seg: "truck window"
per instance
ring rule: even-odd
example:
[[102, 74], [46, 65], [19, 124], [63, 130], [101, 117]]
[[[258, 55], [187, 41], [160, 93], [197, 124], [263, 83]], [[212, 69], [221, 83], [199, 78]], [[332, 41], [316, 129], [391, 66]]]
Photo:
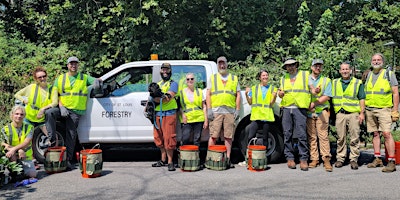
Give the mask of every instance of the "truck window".
[[204, 66], [182, 65], [172, 65], [172, 80], [178, 82], [180, 90], [181, 89], [187, 87], [186, 84], [186, 74], [189, 73], [193, 73], [195, 77], [196, 81], [196, 83], [195, 87], [203, 89], [206, 87], [207, 79], [206, 74], [206, 70]]
[[134, 68], [130, 68], [122, 71], [112, 77], [108, 80], [107, 79], [106, 84], [110, 86], [110, 92], [111, 96], [123, 96], [132, 92], [147, 92], [148, 90], [148, 85], [151, 83], [152, 79], [152, 67], [136, 67]]

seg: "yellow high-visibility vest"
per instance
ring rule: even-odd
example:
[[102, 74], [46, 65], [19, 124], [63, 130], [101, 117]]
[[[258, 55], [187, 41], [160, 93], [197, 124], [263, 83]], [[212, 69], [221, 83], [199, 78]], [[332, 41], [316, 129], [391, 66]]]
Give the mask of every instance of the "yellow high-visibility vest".
[[[173, 99], [168, 102], [162, 102], [162, 111], [165, 111], [177, 109], [177, 103], [174, 97]], [[159, 85], [161, 90], [163, 93], [167, 93], [170, 88], [170, 83], [171, 85], [172, 80], [171, 80], [164, 82], [162, 81], [158, 82], [158, 86]], [[155, 109], [156, 111], [160, 111], [161, 110], [160, 105], [161, 104], [158, 104]]]
[[40, 109], [52, 103], [52, 99], [51, 99], [53, 92], [57, 92], [56, 91], [52, 86], [48, 84], [47, 87], [47, 96], [44, 102], [42, 102], [43, 97], [42, 97], [40, 92], [39, 91], [40, 87], [38, 84], [34, 84], [31, 88], [30, 95], [28, 98], [28, 103], [25, 107], [26, 111], [26, 119], [27, 119], [32, 122], [44, 122], [45, 120], [45, 116], [42, 117], [38, 119], [36, 114], [38, 114]]
[[220, 75], [218, 74], [214, 74], [211, 78], [211, 107], [214, 108], [222, 106], [226, 106], [231, 108], [235, 108], [236, 106], [236, 98], [238, 83], [238, 79], [236, 75], [230, 74], [228, 75], [228, 79], [225, 85], [223, 83]]
[[266, 96], [263, 100], [262, 90], [260, 84], [256, 84], [258, 85], [252, 86], [252, 96], [251, 115], [250, 120], [252, 121], [259, 120], [268, 121], [272, 122], [275, 121], [274, 114], [273, 110], [270, 104], [271, 100], [273, 97], [272, 93], [277, 91], [277, 90], [274, 86], [270, 86], [270, 87], [267, 92]]
[[[21, 136], [19, 138], [15, 127], [14, 127], [11, 123], [4, 127], [4, 128], [6, 135], [8, 138], [8, 144], [14, 146], [16, 146], [22, 143], [23, 143], [26, 138], [26, 137], [34, 127], [32, 125], [25, 123], [23, 123], [21, 132]], [[30, 143], [26, 149], [25, 147], [26, 160], [32, 160], [33, 158], [32, 144]]]
[[88, 79], [87, 75], [80, 73], [78, 75], [73, 86], [71, 84], [68, 77], [69, 76], [67, 73], [62, 75], [58, 78], [58, 90], [60, 97], [60, 101], [62, 102], [63, 106], [69, 109], [74, 110], [86, 110], [87, 94], [88, 94], [87, 85], [87, 79]]
[[333, 95], [332, 100], [334, 107], [335, 113], [337, 113], [342, 107], [345, 111], [350, 112], [358, 112], [358, 114], [361, 110], [359, 103], [359, 100], [357, 96], [361, 84], [360, 80], [353, 77], [350, 81], [345, 91], [343, 91], [343, 89], [341, 79], [335, 79], [333, 82], [332, 87], [332, 91]]
[[[391, 77], [392, 73], [392, 72], [387, 73], [385, 68], [383, 69], [377, 79], [374, 85], [372, 83], [372, 71], [368, 74], [366, 82], [365, 91], [366, 96], [365, 103], [367, 107], [384, 108], [392, 107], [393, 106], [392, 97], [392, 91], [389, 80], [387, 80]], [[385, 74], [388, 74], [389, 78], [388, 76], [386, 80], [384, 77]]]
[[297, 106], [299, 108], [309, 108], [309, 107], [311, 100], [311, 95], [309, 91], [308, 80], [309, 76], [309, 72], [305, 71], [298, 71], [298, 73], [295, 81], [293, 85], [291, 84], [290, 80], [290, 76], [287, 72], [284, 77], [281, 78], [281, 87], [284, 91], [285, 93], [284, 97], [283, 97], [280, 105], [281, 107], [285, 107], [293, 105]]
[[185, 114], [187, 119], [187, 123], [202, 122], [206, 121], [205, 120], [203, 109], [203, 94], [201, 89], [197, 88], [195, 88], [193, 99], [193, 102], [190, 102], [186, 95], [184, 95], [182, 89], [180, 92], [180, 97], [182, 108], [182, 110]]

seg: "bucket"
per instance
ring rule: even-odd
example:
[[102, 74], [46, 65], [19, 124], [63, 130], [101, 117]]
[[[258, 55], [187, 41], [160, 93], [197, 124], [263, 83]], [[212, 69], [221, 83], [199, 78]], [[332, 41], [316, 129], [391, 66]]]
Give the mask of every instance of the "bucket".
[[67, 167], [66, 154], [66, 147], [61, 146], [59, 147], [51, 147], [46, 150], [45, 155], [44, 167], [46, 172], [50, 174], [53, 173], [57, 173], [65, 171]]
[[199, 147], [195, 145], [182, 145], [184, 146], [180, 146], [179, 151], [180, 153], [178, 162], [180, 167], [182, 171], [196, 171], [200, 169], [200, 162], [199, 151]]
[[[396, 162], [395, 160], [396, 165], [399, 165], [400, 163], [400, 142], [396, 141], [395, 144], [395, 156]], [[385, 148], [385, 159], [387, 163], [388, 161], [388, 153], [386, 147]]]
[[266, 146], [260, 145], [249, 145], [247, 149], [247, 153], [246, 157], [247, 163], [247, 169], [251, 171], [262, 171], [266, 170], [267, 166], [266, 150]]
[[227, 168], [227, 150], [225, 146], [223, 145], [210, 145], [208, 148], [207, 154], [206, 157], [205, 165], [208, 169], [215, 170], [226, 170]]
[[79, 165], [82, 175], [82, 177], [87, 178], [93, 178], [98, 177], [101, 175], [103, 163], [102, 156], [102, 150], [100, 149], [90, 149], [80, 150], [80, 165]]

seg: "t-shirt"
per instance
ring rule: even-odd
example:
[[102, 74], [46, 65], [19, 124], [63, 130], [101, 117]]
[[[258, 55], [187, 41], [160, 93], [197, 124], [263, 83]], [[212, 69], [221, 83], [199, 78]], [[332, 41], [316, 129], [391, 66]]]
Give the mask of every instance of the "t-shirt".
[[[390, 86], [397, 86], [398, 84], [397, 78], [396, 77], [394, 73], [388, 73], [392, 75], [390, 76], [389, 80]], [[372, 70], [371, 73], [371, 77], [369, 78], [372, 78], [372, 84], [374, 85], [376, 82], [379, 76], [384, 70], [380, 70], [376, 75]], [[385, 76], [388, 74], [385, 73], [383, 77], [386, 79], [387, 79], [389, 78]]]
[[[234, 113], [236, 110], [236, 108], [233, 108], [225, 106], [221, 106], [212, 109], [214, 113], [221, 114]], [[218, 76], [219, 74], [221, 78], [223, 83], [227, 83], [225, 82], [229, 79], [227, 78], [231, 78], [231, 74], [229, 72], [227, 75], [223, 76], [222, 75], [218, 73]], [[214, 75], [210, 76], [207, 82], [207, 89], [210, 90], [211, 90], [212, 85], [211, 82], [211, 78], [215, 77], [213, 76]], [[237, 88], [237, 92], [240, 91], [240, 85], [238, 81]]]
[[[15, 94], [15, 98], [21, 101], [22, 103], [25, 98], [27, 99], [30, 97], [32, 89], [32, 87], [36, 87], [36, 84], [31, 84], [27, 86], [19, 91]], [[43, 88], [39, 86], [39, 88], [38, 92], [39, 92], [42, 99], [41, 98], [41, 102], [45, 102], [48, 97], [48, 89], [43, 89]], [[56, 92], [54, 92], [51, 97], [52, 102], [50, 103], [51, 107], [56, 107], [58, 104], [58, 93]]]
[[[358, 100], [365, 99], [366, 95], [364, 89], [364, 84], [361, 84], [357, 94], [357, 98], [360, 99]], [[341, 79], [342, 86], [342, 90], [345, 91], [349, 84], [351, 80], [352, 79], [344, 80], [341, 78], [340, 81]]]
[[[314, 88], [317, 87], [318, 83], [319, 83], [321, 78], [324, 78], [321, 76], [316, 77], [318, 78], [314, 78], [311, 74], [309, 77], [309, 84], [314, 86]], [[329, 81], [325, 89], [323, 94], [321, 95], [324, 96], [332, 97], [332, 86], [331, 81]], [[323, 82], [323, 80], [320, 81]], [[322, 85], [321, 88], [322, 90]]]
[[[266, 86], [263, 86], [262, 84], [261, 88], [262, 94], [262, 98], [265, 99], [267, 93], [270, 86], [268, 83]], [[249, 97], [252, 98], [252, 91], [251, 88], [248, 94]]]

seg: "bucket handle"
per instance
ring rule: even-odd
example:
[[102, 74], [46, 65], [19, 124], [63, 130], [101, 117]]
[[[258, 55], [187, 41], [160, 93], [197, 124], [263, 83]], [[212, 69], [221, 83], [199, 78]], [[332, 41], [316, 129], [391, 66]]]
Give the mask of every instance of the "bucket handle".
[[100, 146], [100, 143], [97, 143], [97, 144], [93, 146], [89, 152], [90, 154], [91, 152], [91, 151], [97, 147], [98, 147], [99, 150]]
[[257, 137], [255, 137], [251, 139], [250, 140], [248, 144], [248, 146], [250, 146], [252, 141], [254, 146], [255, 144], [256, 146]]

